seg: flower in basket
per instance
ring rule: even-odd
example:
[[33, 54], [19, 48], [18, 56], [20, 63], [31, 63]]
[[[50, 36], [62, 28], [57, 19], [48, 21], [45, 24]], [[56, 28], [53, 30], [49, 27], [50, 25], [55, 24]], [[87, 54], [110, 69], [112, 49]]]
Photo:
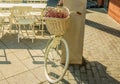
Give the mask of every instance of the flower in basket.
[[50, 7], [52, 8], [48, 8], [45, 14], [45, 17], [60, 18], [67, 18], [69, 15], [69, 13], [67, 9], [63, 7], [55, 7], [57, 8]]

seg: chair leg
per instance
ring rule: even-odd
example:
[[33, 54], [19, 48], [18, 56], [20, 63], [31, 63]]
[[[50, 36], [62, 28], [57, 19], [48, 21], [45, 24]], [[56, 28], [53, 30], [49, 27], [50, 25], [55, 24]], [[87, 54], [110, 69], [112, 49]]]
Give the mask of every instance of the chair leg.
[[34, 39], [32, 39], [32, 44], [34, 41]]
[[[14, 32], [17, 33], [18, 31], [19, 27], [16, 23], [15, 26], [15, 31]], [[17, 32], [16, 32], [16, 31], [17, 31]]]
[[2, 37], [4, 34], [4, 26], [2, 26]]
[[18, 38], [18, 44], [20, 41], [18, 36]]
[[9, 29], [9, 33], [11, 33], [12, 29], [12, 25], [10, 23]]
[[1, 31], [2, 27], [0, 23], [0, 37], [2, 37], [2, 29]]
[[34, 29], [34, 25], [29, 25], [31, 26], [33, 38], [32, 39], [32, 44], [34, 41], [35, 33]]
[[44, 25], [42, 21], [42, 30], [41, 31], [43, 37], [44, 28]]
[[20, 41], [20, 25], [18, 25], [18, 44]]

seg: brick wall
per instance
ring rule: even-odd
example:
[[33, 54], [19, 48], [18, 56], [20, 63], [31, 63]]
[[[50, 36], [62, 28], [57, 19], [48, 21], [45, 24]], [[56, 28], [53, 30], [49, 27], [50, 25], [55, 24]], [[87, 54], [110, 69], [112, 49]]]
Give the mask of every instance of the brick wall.
[[111, 17], [115, 19], [119, 24], [120, 22], [120, 0], [110, 0], [109, 4], [108, 13]]

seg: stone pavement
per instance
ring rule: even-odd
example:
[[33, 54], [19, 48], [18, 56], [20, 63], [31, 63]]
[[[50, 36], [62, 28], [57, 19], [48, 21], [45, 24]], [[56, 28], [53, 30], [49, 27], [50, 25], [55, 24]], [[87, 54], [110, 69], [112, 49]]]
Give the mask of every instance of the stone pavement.
[[[88, 11], [87, 9], [86, 19], [85, 32], [84, 47], [83, 56], [84, 60], [82, 65], [70, 65], [68, 70], [64, 77], [64, 79], [57, 84], [120, 84], [120, 25], [116, 22], [104, 12], [104, 9], [89, 9]], [[17, 36], [14, 32], [13, 34], [6, 33], [0, 40], [0, 84], [49, 84], [46, 79], [44, 75], [43, 65], [44, 63], [44, 58], [43, 58], [45, 46], [49, 38], [49, 36], [42, 37], [38, 36], [37, 37], [34, 43], [31, 43], [31, 40], [27, 39], [23, 39], [18, 45], [17, 40]]]

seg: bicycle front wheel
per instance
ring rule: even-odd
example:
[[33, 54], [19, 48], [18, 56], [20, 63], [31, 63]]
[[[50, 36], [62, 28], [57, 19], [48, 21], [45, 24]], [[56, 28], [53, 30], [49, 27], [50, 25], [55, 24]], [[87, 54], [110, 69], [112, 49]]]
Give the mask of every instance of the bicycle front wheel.
[[[51, 42], [48, 46], [45, 53], [45, 75], [47, 79], [50, 83], [54, 83], [58, 82], [62, 79], [66, 72], [68, 67], [69, 61], [69, 49], [66, 41], [62, 38], [62, 40], [61, 38], [59, 43], [55, 48], [54, 43], [55, 45], [54, 40], [52, 41]], [[62, 64], [61, 61], [61, 56], [63, 56], [63, 54], [62, 50], [64, 50], [65, 57], [66, 61], [65, 59], [65, 64]]]

